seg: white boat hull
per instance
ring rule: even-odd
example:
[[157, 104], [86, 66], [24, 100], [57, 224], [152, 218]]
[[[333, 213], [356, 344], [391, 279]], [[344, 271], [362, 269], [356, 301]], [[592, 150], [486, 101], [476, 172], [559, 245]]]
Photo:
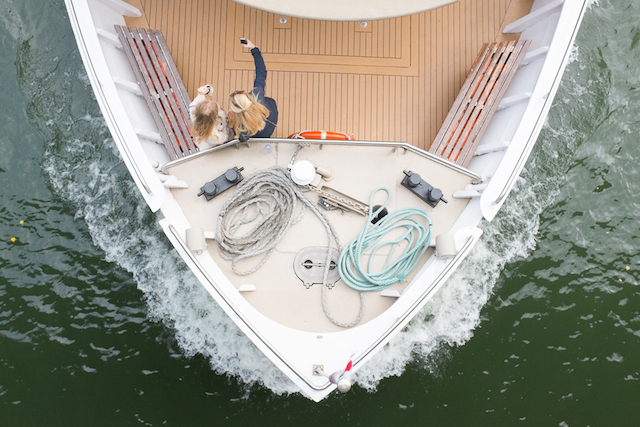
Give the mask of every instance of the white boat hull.
[[467, 190], [470, 200], [451, 228], [459, 253], [452, 259], [430, 258], [398, 299], [382, 314], [359, 326], [345, 330], [322, 333], [297, 330], [274, 321], [257, 310], [242, 295], [207, 251], [197, 254], [189, 250], [185, 242], [186, 230], [192, 226], [157, 167], [170, 162], [162, 146], [142, 141], [145, 134], [139, 129], [154, 129], [153, 120], [138, 107], [143, 104], [134, 90], [119, 82], [135, 80], [122, 50], [109, 34], [114, 34], [113, 24], [124, 25], [124, 14], [135, 15], [136, 9], [118, 0], [65, 0], [78, 46], [97, 100], [120, 153], [138, 188], [152, 211], [160, 210], [165, 218], [159, 223], [178, 253], [211, 296], [256, 346], [310, 398], [318, 402], [337, 387], [322, 376], [314, 375], [313, 365], [323, 365], [328, 373], [342, 368], [353, 354], [353, 372], [358, 371], [414, 317], [442, 286], [469, 253], [482, 234], [477, 225], [484, 218], [490, 221], [496, 215], [516, 181], [536, 141], [559, 85], [563, 71], [570, 58], [572, 46], [587, 4], [586, 0], [536, 1], [530, 14], [507, 28], [522, 33], [521, 37], [532, 40], [530, 51], [506, 93], [501, 110], [495, 116], [480, 144], [477, 155], [468, 167], [468, 173], [483, 183]]

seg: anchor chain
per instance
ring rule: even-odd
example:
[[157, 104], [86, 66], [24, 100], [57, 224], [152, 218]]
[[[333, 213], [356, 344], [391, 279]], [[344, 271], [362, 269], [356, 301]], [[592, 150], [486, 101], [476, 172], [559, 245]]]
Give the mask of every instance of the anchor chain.
[[[342, 194], [337, 191], [327, 187], [320, 188], [309, 185], [308, 188], [317, 193], [323, 198], [325, 199], [325, 203], [327, 203], [343, 210], [350, 210], [363, 216], [367, 216], [369, 212], [369, 206], [347, 196]], [[328, 188], [331, 192], [325, 190], [322, 188]]]

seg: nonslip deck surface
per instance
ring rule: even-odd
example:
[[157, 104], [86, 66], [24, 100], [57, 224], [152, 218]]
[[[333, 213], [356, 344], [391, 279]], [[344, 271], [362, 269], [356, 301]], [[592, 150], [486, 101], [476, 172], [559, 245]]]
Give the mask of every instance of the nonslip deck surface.
[[[296, 160], [306, 160], [333, 172], [334, 178], [325, 185], [367, 204], [373, 190], [380, 187], [388, 188], [390, 194], [389, 211], [395, 212], [403, 208], [418, 208], [426, 211], [433, 221], [433, 238], [449, 231], [468, 203], [468, 199], [455, 199], [453, 193], [464, 188], [472, 182], [472, 178], [451, 168], [407, 150], [384, 147], [366, 147], [346, 145], [314, 145], [300, 149]], [[327, 319], [322, 307], [322, 287], [319, 283], [307, 290], [295, 272], [295, 259], [302, 250], [309, 247], [326, 247], [328, 243], [327, 231], [311, 210], [307, 210], [301, 220], [290, 228], [264, 265], [252, 274], [240, 276], [232, 271], [231, 262], [222, 258], [216, 242], [210, 241], [208, 251], [224, 274], [237, 289], [246, 284], [255, 286], [255, 291], [243, 293], [244, 298], [257, 310], [273, 321], [298, 330], [318, 332], [338, 331], [342, 330]], [[258, 171], [277, 165], [286, 167], [297, 147], [295, 143], [272, 143], [270, 152], [265, 152], [264, 143], [255, 142], [245, 146], [225, 146], [221, 149], [171, 167], [168, 172], [189, 185], [188, 189], [174, 189], [172, 193], [192, 227], [200, 227], [207, 231], [215, 231], [225, 202], [234, 190], [230, 190], [209, 201], [198, 195], [200, 187], [233, 166], [245, 168], [242, 173], [248, 178]], [[331, 315], [343, 323], [349, 323], [357, 317], [360, 307], [358, 292], [350, 288], [341, 279], [333, 289], [327, 292], [327, 302]], [[356, 238], [367, 222], [366, 218], [352, 212], [343, 213], [336, 211], [322, 211], [336, 232], [342, 248]], [[448, 203], [439, 203], [434, 209], [401, 185], [404, 170], [419, 173], [425, 181], [441, 189]], [[381, 314], [395, 302], [394, 298], [381, 296], [379, 292], [364, 292], [365, 310], [360, 324], [364, 324]], [[406, 281], [394, 284], [390, 289], [402, 293], [434, 252], [429, 248], [416, 267], [406, 277]], [[386, 246], [378, 252], [374, 264], [374, 271], [382, 267], [389, 250]], [[247, 271], [256, 266], [261, 257], [241, 261], [238, 265], [239, 271]], [[374, 204], [384, 204], [387, 193], [380, 191], [375, 194]], [[315, 206], [319, 195], [310, 191], [304, 194]], [[395, 253], [399, 254], [406, 247], [403, 241]], [[385, 235], [385, 242], [395, 235]]]
[[280, 114], [275, 136], [280, 138], [304, 129], [341, 131], [354, 135], [356, 139], [407, 142], [424, 149], [428, 149], [455, 99], [476, 56], [483, 43], [518, 38], [504, 35], [499, 31], [505, 25], [529, 12], [533, 0], [464, 0], [446, 7], [410, 16], [369, 22], [365, 28], [354, 22], [330, 22], [286, 17], [286, 23], [280, 23], [281, 16], [250, 8], [228, 0], [128, 0], [143, 12], [143, 18], [127, 18], [127, 25], [152, 28], [162, 31], [189, 94], [193, 97], [198, 86], [211, 82], [215, 89], [217, 101], [226, 109], [228, 94], [237, 89], [250, 89], [254, 78], [252, 55], [237, 42], [240, 36], [248, 37], [262, 49], [268, 71], [267, 94], [277, 101]]

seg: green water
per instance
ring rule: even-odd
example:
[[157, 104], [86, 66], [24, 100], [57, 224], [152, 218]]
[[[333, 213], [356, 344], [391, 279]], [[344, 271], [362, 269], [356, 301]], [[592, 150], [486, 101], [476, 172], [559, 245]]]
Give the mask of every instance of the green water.
[[62, 1], [6, 0], [0, 1], [0, 303], [0, 426], [153, 425], [434, 425], [631, 426], [640, 425], [640, 331], [639, 248], [640, 143], [640, 1], [598, 1], [587, 11], [574, 53], [540, 139], [520, 181], [496, 220], [482, 226], [486, 234], [470, 258], [410, 326], [357, 375], [357, 384], [348, 395], [332, 395], [317, 405], [295, 392], [295, 388], [243, 337], [177, 260], [156, 221], [135, 190], [100, 115], [79, 56]]

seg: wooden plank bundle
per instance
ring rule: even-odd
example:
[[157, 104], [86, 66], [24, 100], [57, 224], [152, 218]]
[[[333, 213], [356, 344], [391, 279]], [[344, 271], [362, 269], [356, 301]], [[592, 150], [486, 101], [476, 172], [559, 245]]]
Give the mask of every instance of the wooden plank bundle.
[[190, 100], [167, 46], [165, 39], [160, 31], [115, 25], [115, 29], [143, 94], [167, 151], [172, 160], [192, 154], [198, 151], [191, 134], [188, 107]]
[[467, 167], [472, 157], [516, 72], [530, 44], [530, 40], [522, 40], [506, 42], [484, 44], [469, 73], [455, 101], [428, 152], [430, 152], [462, 166]]

